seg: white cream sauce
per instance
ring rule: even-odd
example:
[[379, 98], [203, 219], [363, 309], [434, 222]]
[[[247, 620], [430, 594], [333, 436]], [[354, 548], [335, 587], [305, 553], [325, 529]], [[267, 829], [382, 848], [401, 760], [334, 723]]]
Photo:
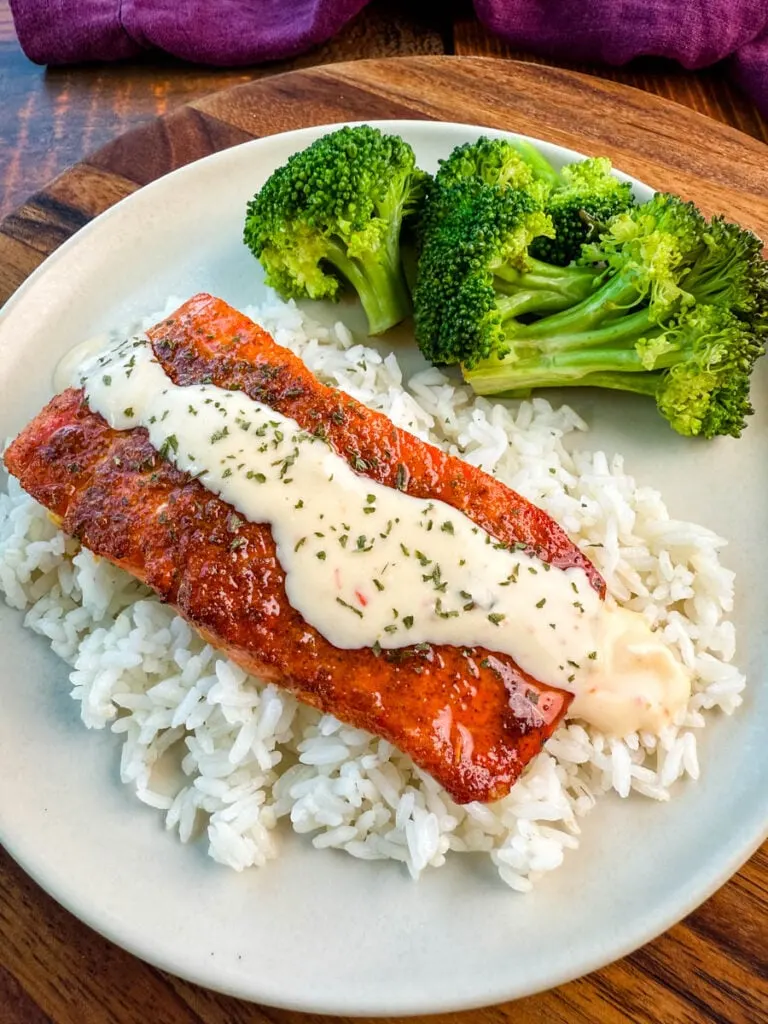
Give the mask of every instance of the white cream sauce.
[[440, 501], [423, 501], [359, 475], [325, 443], [282, 415], [241, 393], [209, 385], [175, 386], [155, 358], [147, 338], [137, 336], [82, 362], [74, 382], [84, 385], [90, 406], [117, 429], [147, 427], [152, 446], [180, 469], [191, 474], [250, 521], [269, 524], [285, 576], [286, 595], [292, 606], [333, 645], [344, 650], [365, 647], [396, 648], [423, 642], [468, 647], [481, 646], [510, 656], [535, 678], [575, 693], [572, 712], [614, 736], [639, 729], [658, 732], [688, 700], [691, 679], [683, 666], [639, 614], [608, 606], [600, 599], [582, 568], [557, 569], [521, 550], [509, 550], [457, 510]]
[[88, 338], [74, 347], [64, 354], [55, 367], [52, 379], [54, 390], [58, 393], [64, 390], [73, 384], [79, 385], [79, 371], [90, 359], [102, 355], [109, 346], [110, 342], [110, 336], [104, 332]]

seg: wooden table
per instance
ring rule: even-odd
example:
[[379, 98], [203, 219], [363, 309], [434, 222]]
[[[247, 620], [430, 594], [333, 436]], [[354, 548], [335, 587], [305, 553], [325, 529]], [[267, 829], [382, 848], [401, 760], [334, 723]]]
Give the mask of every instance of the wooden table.
[[[5, 0], [0, 2], [0, 215], [8, 213], [65, 167], [135, 124], [208, 93], [278, 70], [361, 57], [454, 53], [513, 56], [505, 45], [488, 37], [465, 12], [415, 15], [404, 5], [374, 3], [334, 41], [291, 64], [243, 71], [209, 71], [155, 58], [109, 68], [83, 68], [45, 73], [24, 60], [15, 41]], [[594, 974], [552, 992], [474, 1014], [490, 1020], [571, 1024], [636, 1022], [758, 1024], [768, 1017], [768, 848], [764, 847], [728, 884], [685, 921], [633, 955]], [[256, 1007], [205, 991], [147, 966], [87, 929], [46, 895], [6, 856], [0, 853], [0, 1024], [70, 1024], [197, 1022], [208, 1024], [295, 1023], [302, 1019], [300, 1014]], [[752, 105], [714, 71], [690, 75], [658, 62], [643, 62], [628, 69], [601, 74], [671, 98], [768, 142], [768, 128]], [[445, 1021], [467, 1024], [470, 1014], [444, 1015]]]

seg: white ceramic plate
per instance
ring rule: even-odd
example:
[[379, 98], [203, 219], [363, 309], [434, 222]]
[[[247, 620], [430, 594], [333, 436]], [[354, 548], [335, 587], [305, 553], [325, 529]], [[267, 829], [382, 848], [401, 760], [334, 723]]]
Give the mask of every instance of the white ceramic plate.
[[[281, 858], [241, 876], [206, 859], [202, 843], [187, 848], [164, 832], [161, 815], [138, 803], [118, 778], [119, 740], [106, 732], [86, 732], [68, 695], [67, 670], [41, 638], [22, 630], [20, 614], [0, 605], [0, 839], [24, 868], [69, 910], [112, 940], [154, 964], [212, 988], [274, 1005], [343, 1014], [399, 1014], [449, 1011], [522, 996], [588, 972], [630, 951], [671, 925], [723, 883], [759, 844], [768, 818], [768, 566], [765, 539], [768, 534], [768, 358], [758, 371], [753, 397], [759, 410], [742, 439], [697, 443], [675, 436], [645, 399], [573, 391], [566, 397], [594, 426], [588, 443], [624, 452], [631, 473], [664, 493], [672, 514], [704, 523], [733, 540], [725, 560], [738, 574], [739, 663], [750, 675], [745, 704], [732, 719], [714, 716], [700, 743], [702, 779], [677, 785], [671, 804], [606, 798], [586, 821], [581, 848], [527, 897], [512, 893], [478, 859], [458, 856], [414, 885], [396, 863], [359, 862], [340, 852], [313, 850], [306, 838], [283, 835]], [[205, 289], [239, 306], [255, 301], [263, 290], [257, 265], [240, 241], [245, 202], [275, 167], [326, 130], [315, 128], [252, 142], [193, 164], [141, 190], [80, 231], [32, 276], [0, 314], [0, 437], [15, 434], [52, 394], [51, 372], [59, 357], [82, 338], [162, 307], [170, 293], [183, 298]], [[422, 166], [433, 169], [439, 156], [482, 132], [469, 126], [402, 121], [381, 124], [410, 141]], [[558, 165], [577, 155], [543, 143], [544, 152]], [[412, 364], [419, 358], [407, 339], [393, 342]]]

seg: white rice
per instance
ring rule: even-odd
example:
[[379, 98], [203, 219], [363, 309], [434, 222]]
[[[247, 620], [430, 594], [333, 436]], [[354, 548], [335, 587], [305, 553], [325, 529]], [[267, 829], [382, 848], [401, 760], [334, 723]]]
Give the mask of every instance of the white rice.
[[[53, 526], [44, 509], [23, 493], [13, 479], [0, 497], [0, 589], [9, 605], [25, 611], [24, 625], [49, 639], [52, 649], [72, 667], [68, 678], [87, 728], [109, 728], [122, 737], [121, 777], [143, 802], [164, 812], [166, 825], [185, 842], [205, 831], [211, 858], [238, 870], [268, 862], [286, 839], [275, 831], [282, 818], [319, 848], [335, 847], [364, 860], [391, 858], [403, 862], [414, 879], [427, 867], [441, 867], [450, 851], [488, 853], [506, 885], [526, 892], [540, 876], [562, 865], [565, 851], [577, 847], [581, 820], [602, 793], [667, 800], [677, 780], [698, 777], [696, 730], [706, 725], [704, 712], [717, 708], [729, 714], [740, 704], [745, 678], [732, 664], [735, 631], [727, 616], [732, 609], [733, 574], [718, 563], [723, 540], [703, 527], [670, 519], [660, 495], [625, 473], [622, 456], [574, 450], [564, 441], [587, 427], [569, 407], [554, 408], [541, 398], [519, 403], [490, 403], [431, 368], [404, 383], [397, 359], [357, 344], [341, 322], [329, 330], [310, 321], [297, 307], [275, 301], [248, 313], [282, 344], [298, 354], [321, 380], [339, 387], [413, 433], [485, 469], [547, 510], [597, 564], [615, 600], [644, 614], [695, 673], [694, 690], [684, 716], [659, 737], [635, 733], [618, 742], [573, 719], [562, 726], [503, 801], [460, 806], [389, 743], [304, 706], [276, 686], [262, 684], [207, 645], [175, 613], [119, 569], [81, 549]], [[181, 772], [168, 772], [168, 762], [180, 763]]]

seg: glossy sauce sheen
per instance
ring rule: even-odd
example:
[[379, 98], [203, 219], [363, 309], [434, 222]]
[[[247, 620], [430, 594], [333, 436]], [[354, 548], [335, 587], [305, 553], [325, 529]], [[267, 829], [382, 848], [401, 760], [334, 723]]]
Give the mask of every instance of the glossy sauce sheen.
[[[281, 683], [307, 703], [390, 740], [436, 778], [458, 802], [501, 798], [558, 724], [572, 695], [542, 684], [521, 670], [511, 657], [484, 648], [421, 644], [390, 651], [337, 649], [309, 625], [286, 599], [284, 578], [269, 527], [241, 520], [230, 506], [156, 453], [143, 429], [116, 431], [86, 406], [82, 392], [70, 390], [54, 399], [6, 451], [6, 466], [36, 499], [62, 518], [64, 530], [152, 586], [209, 640], [254, 674]], [[545, 514], [482, 472], [444, 454], [394, 427], [389, 420], [317, 381], [298, 359], [274, 343], [267, 334], [221, 301], [200, 295], [151, 332], [155, 352], [169, 376], [179, 384], [206, 382], [244, 393], [282, 412], [315, 433], [318, 429], [357, 472], [425, 499], [438, 498], [459, 509], [503, 543], [520, 543], [552, 565], [582, 568], [598, 593], [604, 587], [598, 573]]]

